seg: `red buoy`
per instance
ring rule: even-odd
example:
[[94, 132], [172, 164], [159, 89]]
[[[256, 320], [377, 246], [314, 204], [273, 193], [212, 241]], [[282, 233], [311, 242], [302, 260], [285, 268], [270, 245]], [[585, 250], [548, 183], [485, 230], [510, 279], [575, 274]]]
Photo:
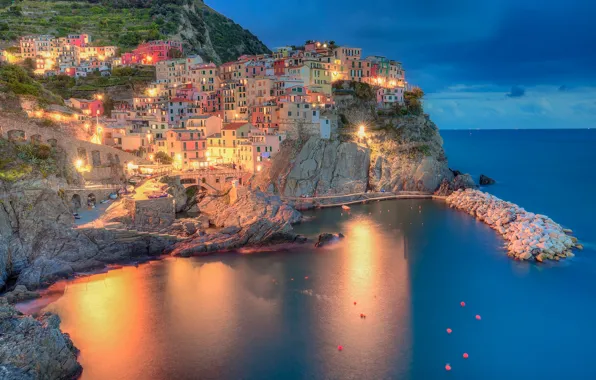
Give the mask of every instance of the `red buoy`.
[[451, 328], [447, 328], [446, 330], [448, 334], [451, 334], [452, 333], [452, 329]]
[[353, 304], [356, 305], [357, 303], [355, 300]]
[[342, 351], [343, 350], [343, 346], [339, 345], [338, 347], [338, 351]]
[[468, 353], [464, 353], [463, 356], [464, 359], [467, 359], [469, 357]]
[[461, 307], [465, 307], [465, 302], [463, 301], [461, 302], [460, 303]]
[[308, 279], [308, 276], [303, 277], [306, 279]]
[[450, 364], [446, 364], [445, 366], [445, 370], [448, 371], [452, 370], [451, 369], [451, 368]]
[[480, 315], [476, 315], [475, 317], [477, 320], [481, 320], [481, 316]]

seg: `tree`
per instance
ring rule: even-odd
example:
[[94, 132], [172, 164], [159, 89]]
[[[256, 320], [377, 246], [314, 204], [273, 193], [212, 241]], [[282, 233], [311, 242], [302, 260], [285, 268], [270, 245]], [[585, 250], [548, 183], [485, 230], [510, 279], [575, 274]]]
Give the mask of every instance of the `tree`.
[[422, 103], [422, 99], [425, 93], [418, 87], [416, 87], [409, 91], [404, 92], [404, 102], [407, 109], [410, 114], [421, 115], [423, 111]]
[[181, 58], [183, 55], [181, 51], [177, 49], [170, 49], [168, 52], [168, 57], [173, 59], [177, 58]]
[[171, 164], [173, 160], [172, 159], [167, 153], [161, 151], [156, 153], [154, 159], [162, 164]]
[[23, 62], [23, 66], [28, 70], [30, 71], [34, 71], [36, 69], [36, 65], [33, 59], [31, 58], [25, 58]]

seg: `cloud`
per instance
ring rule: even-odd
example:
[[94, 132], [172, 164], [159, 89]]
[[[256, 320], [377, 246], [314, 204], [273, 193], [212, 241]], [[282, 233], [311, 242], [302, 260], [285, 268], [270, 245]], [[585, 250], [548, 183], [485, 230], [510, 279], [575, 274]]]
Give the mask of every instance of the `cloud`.
[[516, 98], [521, 97], [525, 95], [525, 89], [519, 86], [514, 86], [510, 89], [512, 90], [505, 96], [512, 98]]
[[561, 92], [558, 86], [538, 86], [525, 88], [525, 96], [511, 98], [503, 96], [502, 87], [496, 85], [491, 87], [487, 86], [483, 92], [465, 92], [447, 89], [425, 95], [425, 109], [440, 128], [447, 129], [475, 128], [490, 129], [523, 128], [539, 129], [550, 128], [583, 128], [596, 127], [596, 87], [580, 87]]

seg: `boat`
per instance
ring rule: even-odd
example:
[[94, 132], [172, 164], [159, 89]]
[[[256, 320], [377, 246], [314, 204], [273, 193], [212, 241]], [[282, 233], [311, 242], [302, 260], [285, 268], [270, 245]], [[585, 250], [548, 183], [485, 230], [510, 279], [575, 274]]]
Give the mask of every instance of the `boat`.
[[343, 210], [350, 210], [350, 207], [346, 205], [343, 205], [341, 206]]

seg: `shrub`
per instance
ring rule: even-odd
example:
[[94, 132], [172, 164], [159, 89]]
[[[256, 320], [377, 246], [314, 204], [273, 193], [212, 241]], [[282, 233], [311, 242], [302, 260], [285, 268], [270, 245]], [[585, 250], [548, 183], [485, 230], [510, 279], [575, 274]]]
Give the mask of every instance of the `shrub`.
[[173, 160], [172, 159], [171, 157], [164, 152], [159, 151], [161, 152], [156, 153], [154, 158], [156, 162], [157, 161], [158, 161], [163, 164], [171, 164]]

